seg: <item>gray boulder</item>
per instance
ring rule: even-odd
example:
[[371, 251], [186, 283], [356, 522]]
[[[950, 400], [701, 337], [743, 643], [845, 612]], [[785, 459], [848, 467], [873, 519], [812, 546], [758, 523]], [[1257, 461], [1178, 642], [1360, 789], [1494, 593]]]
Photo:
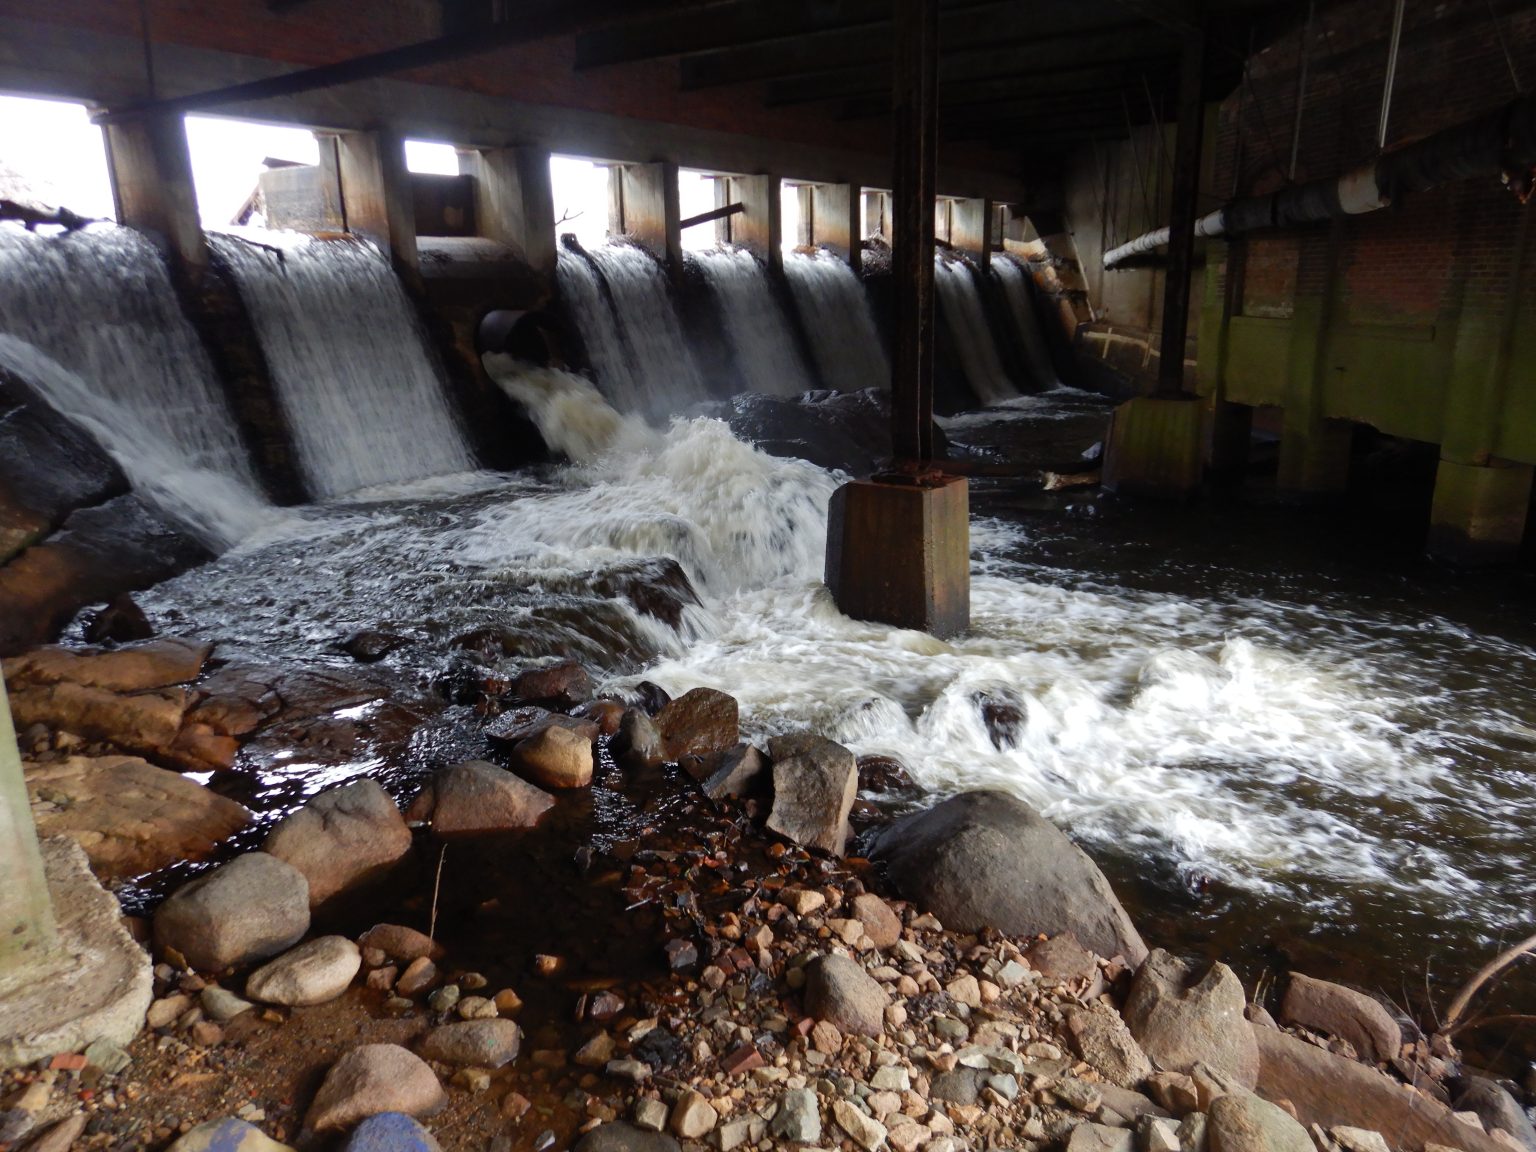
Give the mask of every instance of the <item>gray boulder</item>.
[[310, 922], [309, 886], [303, 874], [285, 862], [263, 852], [253, 852], [234, 859], [184, 885], [162, 904], [152, 919], [156, 952], [176, 951], [195, 969], [214, 971], [266, 959], [287, 949], [304, 937]]
[[773, 766], [774, 799], [766, 827], [800, 844], [838, 855], [844, 852], [848, 835], [848, 817], [857, 792], [857, 762], [852, 752], [832, 741], [809, 732], [772, 738], [768, 747]]
[[1497, 1083], [1485, 1077], [1470, 1075], [1463, 1078], [1455, 1098], [1455, 1106], [1458, 1111], [1470, 1111], [1476, 1113], [1489, 1133], [1501, 1131], [1513, 1137], [1526, 1148], [1536, 1152], [1536, 1130], [1525, 1112], [1509, 1093]]
[[359, 947], [346, 937], [332, 935], [317, 938], [281, 955], [251, 974], [246, 983], [246, 996], [258, 1001], [287, 1006], [299, 1006], [321, 1004], [337, 998], [347, 990], [362, 965]]
[[1227, 965], [1214, 963], [1203, 974], [1160, 948], [1151, 953], [1135, 977], [1123, 1013], [1125, 1023], [1146, 1054], [1164, 1070], [1190, 1073], [1201, 1063], [1251, 1091], [1259, 1078], [1259, 1055], [1253, 1031], [1245, 1016], [1246, 997], [1240, 981]]
[[867, 854], [883, 865], [898, 892], [938, 918], [946, 928], [969, 932], [987, 926], [1018, 935], [1073, 933], [1090, 951], [1105, 957], [1123, 956], [1134, 967], [1146, 957], [1147, 949], [1103, 874], [1064, 834], [1029, 805], [1003, 792], [975, 791], [953, 797], [928, 810], [895, 820], [871, 835]]
[[761, 751], [749, 744], [738, 744], [711, 762], [712, 772], [700, 785], [703, 792], [713, 800], [744, 797], [762, 782], [766, 763]]
[[411, 834], [397, 807], [378, 782], [367, 777], [322, 793], [277, 824], [265, 841], [263, 850], [298, 869], [307, 879], [312, 908], [391, 867], [411, 850]]

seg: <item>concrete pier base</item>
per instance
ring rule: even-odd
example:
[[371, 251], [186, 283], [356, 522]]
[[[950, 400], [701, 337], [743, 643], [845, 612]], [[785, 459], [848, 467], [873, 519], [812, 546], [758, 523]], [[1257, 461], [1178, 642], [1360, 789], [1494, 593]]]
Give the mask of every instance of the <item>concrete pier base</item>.
[[1354, 426], [1350, 421], [1324, 420], [1304, 424], [1300, 421], [1293, 422], [1288, 411], [1282, 433], [1277, 486], [1282, 493], [1301, 501], [1343, 493], [1348, 485]]
[[969, 625], [969, 554], [968, 483], [964, 478], [944, 477], [924, 486], [875, 480], [850, 482], [834, 493], [829, 507], [826, 582], [839, 609], [851, 617], [922, 631], [944, 639], [965, 631]]
[[1432, 505], [1428, 548], [1436, 556], [1463, 563], [1495, 563], [1513, 559], [1521, 548], [1528, 515], [1535, 469], [1530, 465], [1503, 463], [1484, 465], [1461, 464], [1442, 459], [1438, 465]]
[[1187, 498], [1199, 488], [1203, 472], [1202, 434], [1203, 406], [1197, 399], [1178, 397], [1136, 397], [1120, 405], [1112, 415], [1105, 448], [1103, 475], [1103, 486], [1120, 493], [1168, 498]]

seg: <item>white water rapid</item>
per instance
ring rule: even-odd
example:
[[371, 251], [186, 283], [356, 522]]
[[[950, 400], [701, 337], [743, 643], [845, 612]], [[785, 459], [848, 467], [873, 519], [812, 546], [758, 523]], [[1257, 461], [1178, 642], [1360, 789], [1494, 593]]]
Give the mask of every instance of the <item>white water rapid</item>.
[[232, 270], [259, 337], [278, 397], [296, 444], [300, 468], [311, 496], [324, 499], [370, 487], [473, 469], [474, 460], [446, 393], [446, 382], [410, 302], [389, 264], [372, 246], [357, 240], [312, 240], [295, 234], [263, 233], [263, 243], [282, 245], [280, 254], [218, 233], [209, 239]]
[[855, 391], [870, 387], [890, 387], [890, 365], [864, 286], [847, 262], [822, 249], [814, 254], [794, 252], [785, 255], [784, 270], [804, 329], [808, 333], [821, 382], [826, 387], [842, 391]]
[[697, 253], [698, 265], [717, 302], [740, 380], [740, 390], [780, 396], [795, 396], [813, 387], [792, 331], [764, 271], [750, 252], [743, 249], [718, 248]]
[[982, 404], [994, 404], [1018, 395], [1018, 390], [1005, 371], [970, 266], [963, 261], [935, 254], [935, 284], [941, 311], [971, 389]]
[[993, 274], [1002, 286], [1014, 330], [1024, 351], [1035, 391], [1045, 391], [1061, 386], [1058, 379], [1026, 278], [1029, 274], [1018, 262], [1002, 254], [994, 254], [990, 266]]

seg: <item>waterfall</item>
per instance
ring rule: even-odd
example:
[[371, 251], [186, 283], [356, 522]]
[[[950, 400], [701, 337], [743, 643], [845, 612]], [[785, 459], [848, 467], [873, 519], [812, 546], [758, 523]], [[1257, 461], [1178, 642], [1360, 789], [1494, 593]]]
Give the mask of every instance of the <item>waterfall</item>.
[[35, 387], [57, 411], [85, 427], [117, 461], [137, 489], [215, 548], [227, 547], [275, 517], [259, 487], [206, 352], [179, 305], [160, 254], [150, 242], [132, 230], [104, 225], [53, 237], [0, 224], [0, 365]]
[[733, 353], [743, 390], [781, 396], [795, 396], [813, 387], [787, 320], [760, 265], [748, 250], [723, 248], [697, 253], [699, 267], [717, 302]]
[[410, 302], [389, 265], [374, 247], [359, 241], [321, 241], [274, 233], [282, 254], [265, 251], [231, 236], [209, 236], [212, 244], [231, 269], [254, 324], [298, 453], [300, 469], [312, 496], [331, 497], [363, 488], [473, 469], [474, 461], [447, 397], [446, 382]]
[[704, 382], [687, 347], [663, 269], [649, 253], [631, 244], [602, 244], [586, 250], [586, 257], [564, 249], [560, 250], [557, 276], [560, 290], [579, 327], [602, 392], [622, 411], [657, 416], [669, 415], [707, 398]]
[[993, 256], [991, 263], [993, 274], [1001, 284], [1015, 331], [1025, 352], [1028, 367], [1036, 390], [1049, 390], [1061, 386], [1034, 304], [1032, 287], [1026, 282], [1027, 272], [1017, 261], [999, 254]]
[[890, 387], [890, 365], [862, 283], [845, 261], [822, 249], [813, 254], [792, 253], [785, 255], [785, 273], [803, 325], [809, 335], [818, 372], [824, 386], [842, 391], [855, 391], [870, 387]]
[[935, 281], [940, 305], [971, 389], [983, 404], [993, 404], [1018, 395], [1018, 391], [1004, 369], [971, 269], [967, 263], [936, 254]]

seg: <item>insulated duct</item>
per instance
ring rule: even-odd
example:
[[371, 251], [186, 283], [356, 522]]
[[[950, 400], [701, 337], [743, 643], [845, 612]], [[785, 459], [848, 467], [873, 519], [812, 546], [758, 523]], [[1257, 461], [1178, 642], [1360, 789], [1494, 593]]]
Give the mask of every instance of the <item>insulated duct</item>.
[[[1473, 178], [1500, 176], [1524, 204], [1531, 196], [1536, 155], [1536, 94], [1518, 99], [1494, 111], [1382, 154], [1375, 162], [1334, 178], [1306, 182], [1263, 196], [1236, 199], [1196, 221], [1196, 236], [1238, 235], [1266, 228], [1290, 227], [1375, 211], [1396, 202], [1405, 194]], [[1170, 228], [1164, 227], [1141, 235], [1104, 253], [1103, 266], [1111, 270], [1168, 242]]]

